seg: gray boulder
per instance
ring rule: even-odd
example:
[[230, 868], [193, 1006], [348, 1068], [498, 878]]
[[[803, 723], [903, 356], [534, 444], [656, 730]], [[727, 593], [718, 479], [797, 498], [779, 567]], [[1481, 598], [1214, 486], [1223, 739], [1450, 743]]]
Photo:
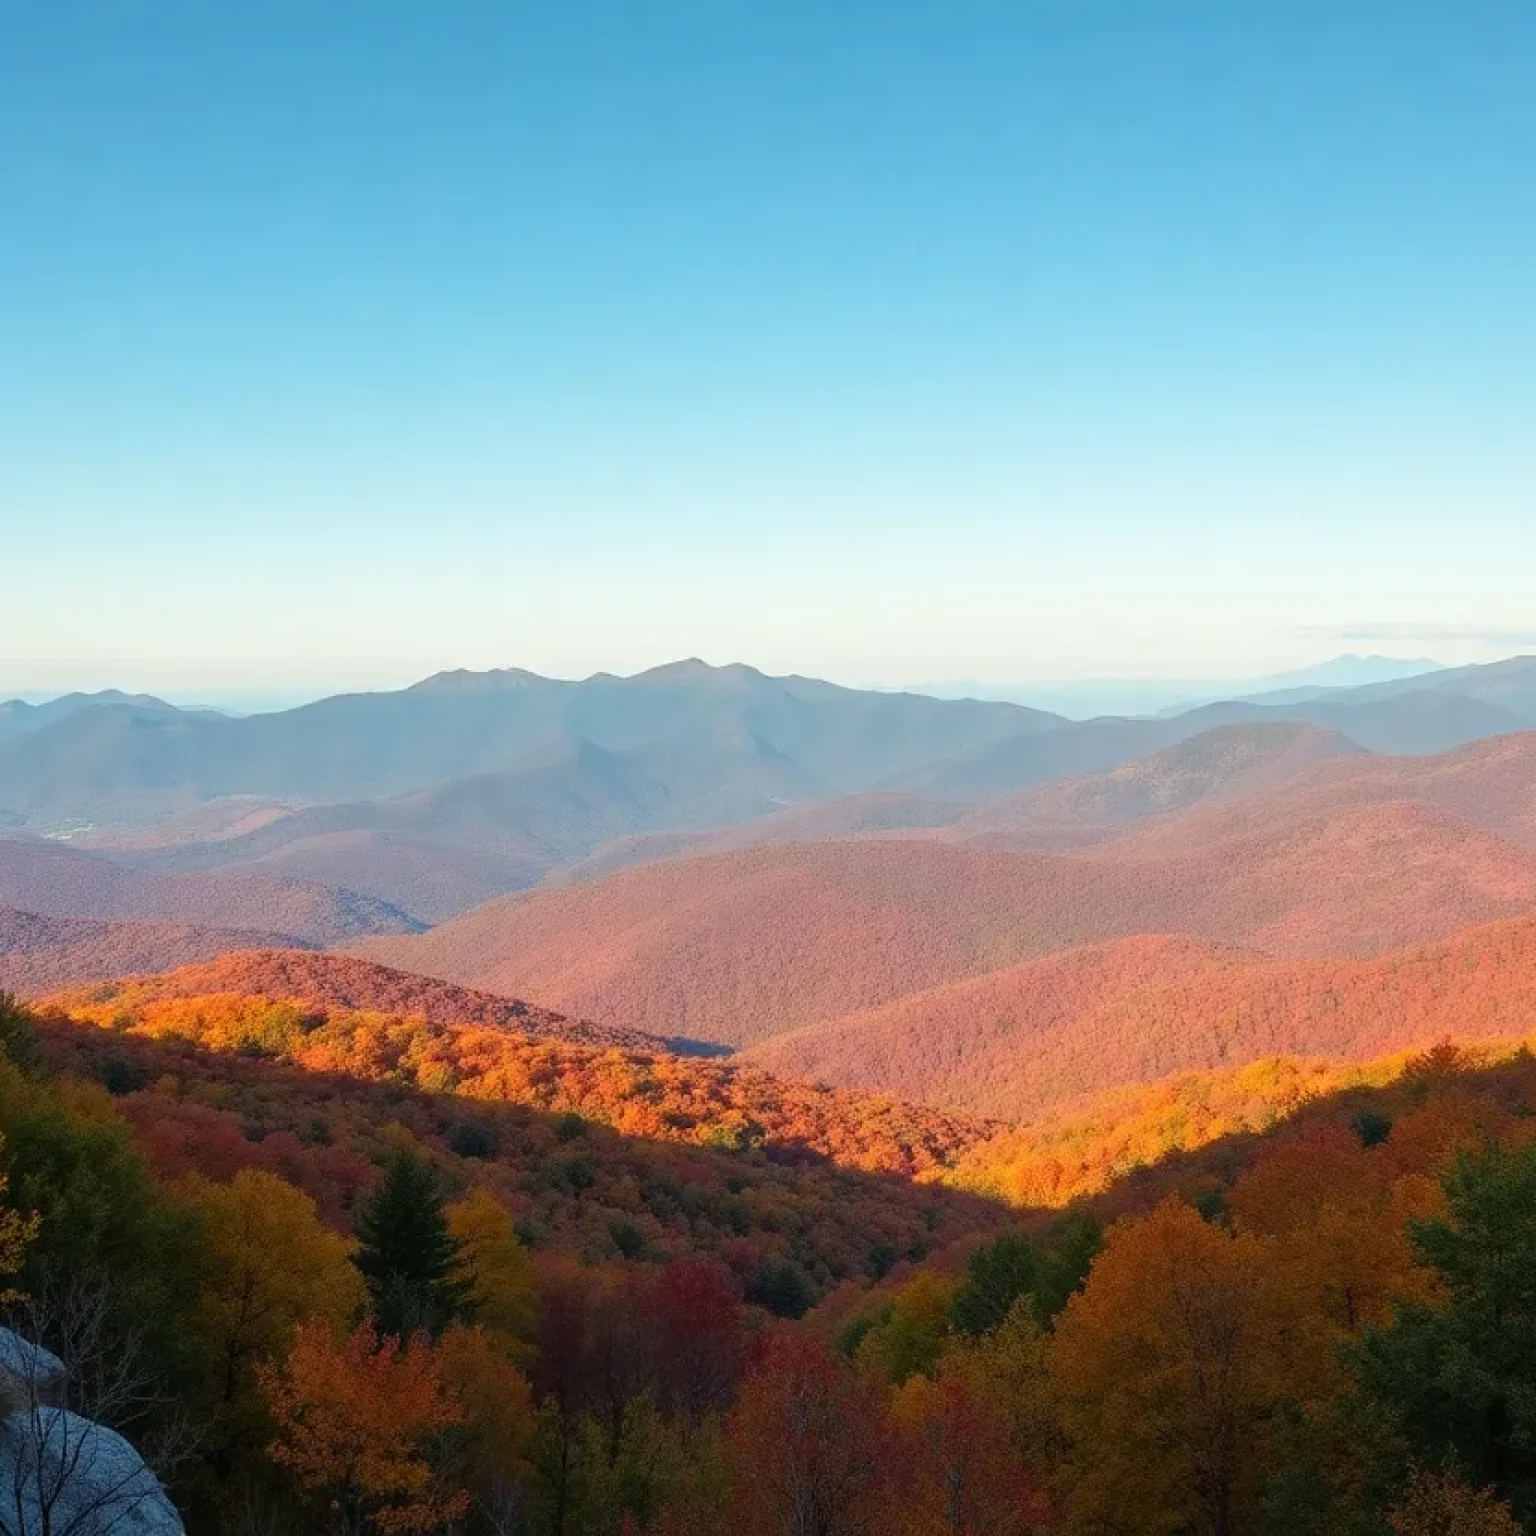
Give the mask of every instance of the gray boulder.
[[0, 1415], [39, 1402], [63, 1407], [66, 1382], [66, 1367], [56, 1355], [8, 1328], [0, 1327]]
[[57, 1407], [42, 1405], [13, 1413], [0, 1424], [0, 1536], [185, 1536], [182, 1521], [154, 1475], [128, 1441], [112, 1430]]

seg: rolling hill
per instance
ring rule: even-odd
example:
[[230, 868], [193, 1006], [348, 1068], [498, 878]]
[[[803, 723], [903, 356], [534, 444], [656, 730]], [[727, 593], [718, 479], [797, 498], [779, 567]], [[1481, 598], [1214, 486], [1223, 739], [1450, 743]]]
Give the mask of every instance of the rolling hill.
[[1301, 777], [1318, 764], [1372, 756], [1337, 732], [1299, 722], [1268, 721], [1219, 726], [1104, 774], [1070, 777], [1035, 789], [985, 802], [954, 822], [948, 834], [957, 840], [1030, 848], [1073, 847], [1109, 838], [1139, 821], [1245, 795], [1268, 796]]
[[71, 846], [101, 851], [152, 854], [159, 851], [239, 839], [288, 814], [295, 808], [290, 803], [257, 796], [231, 796], [197, 803], [181, 813], [143, 827], [93, 829], [76, 832], [70, 837]]
[[840, 1086], [882, 1090], [974, 1114], [1019, 1121], [1057, 1104], [1120, 1085], [1151, 1082], [1182, 1070], [1236, 1067], [1268, 1056], [1299, 1055], [1360, 1059], [1432, 1044], [1441, 1037], [1480, 1042], [1536, 1032], [1536, 916], [1469, 930], [1443, 942], [1356, 961], [1278, 959], [1181, 938], [1144, 937], [1057, 954], [770, 1040], [742, 1058], [778, 1075], [808, 1076]]
[[1397, 757], [1366, 752], [1334, 733], [1306, 725], [1273, 722], [1219, 727], [1106, 774], [1080, 776], [982, 802], [933, 834], [947, 840], [999, 848], [1050, 850], [1110, 845], [1128, 857], [1175, 857], [1233, 839], [1263, 834], [1278, 836], [1306, 821], [1405, 801], [1441, 811], [1525, 848], [1536, 847], [1536, 731], [1502, 736], [1429, 757]]
[[960, 752], [951, 759], [894, 777], [887, 785], [945, 799], [984, 800], [1074, 776], [1109, 772], [1220, 727], [1240, 725], [1308, 725], [1337, 734], [1367, 751], [1397, 755], [1420, 755], [1449, 751], [1478, 740], [1533, 729], [1536, 713], [1451, 690], [1423, 688], [1380, 697], [1358, 697], [1351, 689], [1292, 704], [1268, 705], [1247, 701], [1228, 701], [1201, 706], [1172, 716], [1135, 719], [1103, 718], [1003, 739]]
[[1034, 908], [1042, 925], [1055, 905], [1057, 930], [1070, 932], [1069, 894], [1053, 885], [1051, 860], [946, 848], [927, 842], [871, 842], [776, 846], [650, 865], [586, 884], [549, 888], [489, 904], [403, 945], [363, 945], [354, 951], [392, 964], [499, 991], [511, 991], [562, 1011], [624, 1022], [652, 1033], [739, 1045], [789, 1027], [999, 965], [1030, 951], [1017, 918]]
[[592, 855], [553, 872], [561, 880], [589, 880], [658, 860], [786, 843], [802, 843], [916, 834], [957, 824], [967, 813], [967, 806], [899, 792], [873, 792], [798, 805], [737, 826], [696, 832], [647, 833], [616, 839]]
[[1264, 786], [1237, 784], [1231, 792], [1211, 797], [1182, 814], [1149, 817], [1126, 826], [1115, 847], [1128, 858], [1160, 857], [1202, 849], [1237, 838], [1279, 834], [1304, 820], [1409, 803], [1526, 848], [1536, 847], [1536, 731], [1477, 742], [1453, 752], [1420, 757], [1361, 756], [1319, 763], [1300, 772], [1275, 793]]
[[1464, 927], [1536, 911], [1536, 855], [1427, 806], [1393, 803], [1292, 820], [1185, 852], [1174, 838], [1155, 856], [1127, 857], [1116, 843], [1082, 854], [1038, 854], [953, 846], [922, 837], [775, 846], [654, 864], [583, 885], [546, 889], [489, 904], [421, 936], [366, 940], [356, 951], [391, 964], [661, 1034], [740, 1046], [1069, 947], [1146, 933], [1180, 933], [1297, 956], [1363, 956], [1448, 937]]
[[0, 906], [0, 988], [28, 998], [87, 982], [131, 973], [167, 970], [274, 940], [269, 935], [185, 924], [99, 921], [87, 919], [50, 917]]
[[822, 793], [822, 787], [758, 739], [721, 736], [614, 753], [577, 740], [535, 766], [511, 772], [481, 774], [387, 799], [284, 809], [246, 798], [212, 801], [166, 825], [135, 832], [88, 835], [74, 841], [138, 868], [180, 872], [223, 869], [293, 876], [347, 887], [432, 921], [442, 920], [488, 899], [538, 884], [551, 870], [627, 835], [656, 827], [715, 827], [764, 815], [783, 804]]
[[247, 949], [155, 974], [114, 973], [112, 980], [50, 997], [47, 1005], [67, 1011], [110, 1006], [130, 1012], [156, 1003], [214, 997], [261, 997], [312, 1009], [375, 1013], [416, 1018], [435, 1025], [491, 1025], [534, 1038], [556, 1039], [598, 1047], [657, 1051], [668, 1043], [642, 1033], [564, 1017], [514, 999], [460, 987], [349, 956], [298, 950]]
[[[1202, 811], [1083, 853], [1079, 859], [1118, 871], [1137, 891], [1152, 887], [1147, 909], [1168, 919], [1142, 923], [1139, 930], [1187, 932], [1290, 956], [1366, 956], [1411, 943], [1430, 942], [1477, 924], [1536, 910], [1531, 884], [1534, 854], [1436, 808], [1411, 801], [1390, 801], [1324, 812], [1280, 798], [1266, 821]], [[1205, 825], [1208, 836], [1190, 837], [1191, 827]]]
[[[670, 1054], [654, 1039], [602, 1031], [511, 1000], [470, 993], [356, 961], [305, 965], [301, 957], [258, 953], [185, 969], [167, 977], [135, 978], [63, 991], [37, 1001], [36, 1011], [109, 1032], [108, 1039], [177, 1042], [201, 1053], [200, 1075], [216, 1068], [219, 1055], [285, 1061], [314, 1072], [322, 1085], [336, 1078], [451, 1096], [465, 1105], [507, 1104], [572, 1115], [652, 1139], [742, 1153], [770, 1147], [775, 1161], [822, 1162], [905, 1176], [937, 1171], [998, 1128], [990, 1123], [898, 1102], [887, 1095], [851, 1094], [808, 1083], [780, 1081], [746, 1065]], [[567, 1142], [585, 1128], [567, 1126]]]
[[1536, 733], [1502, 737], [1428, 759], [1394, 758], [1367, 752], [1336, 732], [1301, 722], [1274, 719], [1217, 726], [1102, 775], [1077, 776], [974, 804], [893, 790], [818, 799], [761, 748], [716, 742], [713, 756], [697, 748], [615, 754], [582, 743], [539, 768], [478, 777], [392, 799], [285, 811], [259, 801], [212, 802], [180, 819], [189, 830], [211, 825], [211, 835], [172, 838], [166, 828], [75, 840], [140, 867], [165, 870], [242, 869], [344, 885], [434, 922], [548, 879], [589, 879], [657, 860], [791, 842], [925, 834], [992, 847], [1043, 850], [1088, 847], [1163, 818], [1178, 842], [1207, 841], [1220, 821], [1183, 825], [1177, 815], [1222, 805], [1266, 823], [1405, 798], [1441, 806], [1475, 825], [1526, 842], [1521, 816], [1536, 826]]
[[307, 945], [326, 945], [367, 934], [412, 932], [422, 925], [392, 906], [351, 891], [299, 879], [247, 873], [169, 874], [138, 871], [56, 841], [0, 836], [0, 904], [45, 915], [139, 922], [160, 922], [235, 929], [276, 942], [295, 940]]

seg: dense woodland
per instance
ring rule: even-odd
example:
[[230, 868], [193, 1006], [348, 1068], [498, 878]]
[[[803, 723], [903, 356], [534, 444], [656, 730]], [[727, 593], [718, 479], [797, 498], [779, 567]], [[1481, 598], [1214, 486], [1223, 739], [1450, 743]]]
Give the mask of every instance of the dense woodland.
[[1154, 1082], [1178, 1071], [1206, 1070], [1275, 1055], [1368, 1059], [1449, 1036], [1465, 1042], [1502, 1040], [1521, 1033], [1536, 1014], [1536, 922], [1527, 917], [1470, 929], [1449, 940], [1364, 960], [1280, 959], [1161, 934], [1066, 951], [768, 1041], [745, 1058], [778, 1075], [807, 1076], [1016, 1120], [1113, 1085]]
[[[555, 886], [485, 905], [423, 933], [358, 940], [355, 950], [383, 963], [541, 1002], [564, 1013], [618, 1021], [654, 1033], [750, 1046], [869, 1011], [1089, 946], [1170, 934], [1262, 951], [1273, 960], [1346, 962], [1455, 939], [1472, 927], [1528, 917], [1536, 907], [1536, 851], [1428, 807], [1395, 802], [1319, 815], [1281, 795], [1282, 814], [1249, 830], [1207, 838], [1197, 813], [1147, 831], [1085, 853], [1049, 854], [954, 846], [916, 836], [772, 846], [648, 865], [586, 884]], [[1073, 983], [1043, 984], [1069, 1001]]]
[[[1179, 1145], [1170, 1117], [1204, 1103], [1203, 1131], [1123, 1178], [1101, 1157], [1098, 1195], [1052, 1212], [942, 1186], [996, 1140], [933, 1146], [846, 1094], [786, 1100], [745, 1136], [736, 1115], [766, 1081], [713, 1064], [554, 1044], [497, 1030], [225, 994], [39, 1016], [5, 1005], [0, 1085], [11, 1321], [70, 1357], [80, 1406], [115, 1420], [166, 1476], [194, 1532], [428, 1532], [683, 1536], [1203, 1532], [1510, 1533], [1536, 1519], [1536, 1134], [1536, 1059], [1521, 1051], [1488, 1065], [1449, 1047], [1342, 1076], [1297, 1063], [1144, 1090], [1070, 1124]], [[876, 1170], [921, 1156], [933, 1159], [926, 1183]], [[133, 1391], [106, 1392], [130, 1362]]]
[[[71, 1407], [125, 1434], [165, 1481], [194, 1536], [1035, 1536], [1505, 1536], [1536, 1524], [1536, 1060], [1527, 1051], [1535, 937], [1524, 755], [1489, 746], [1411, 772], [1273, 731], [1260, 740], [1212, 732], [1166, 760], [1071, 788], [1079, 820], [1123, 829], [1074, 855], [956, 846], [937, 823], [917, 837], [726, 851], [500, 902], [424, 935], [369, 939], [366, 958], [309, 946], [416, 925], [288, 878], [247, 890], [193, 844], [91, 851], [21, 839], [9, 859], [49, 915], [9, 914], [11, 972], [30, 1000], [0, 1005], [0, 1278], [7, 1323], [65, 1360]], [[185, 919], [231, 921], [252, 900], [263, 945], [156, 975], [90, 982], [132, 955], [154, 968], [247, 941]], [[506, 784], [475, 781], [431, 800], [433, 816], [504, 801]], [[606, 1021], [591, 1023], [463, 984], [508, 984], [512, 960], [539, 999]], [[434, 963], [437, 979], [375, 963], [395, 953]], [[1005, 808], [1025, 839], [1042, 796]], [[242, 840], [288, 819], [264, 810]]]

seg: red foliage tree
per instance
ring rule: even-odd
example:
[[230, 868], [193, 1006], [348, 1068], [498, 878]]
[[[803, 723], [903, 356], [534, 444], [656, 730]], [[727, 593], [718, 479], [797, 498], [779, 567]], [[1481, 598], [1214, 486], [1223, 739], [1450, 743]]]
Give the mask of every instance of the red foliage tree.
[[770, 1339], [758, 1370], [746, 1384], [729, 1428], [736, 1529], [747, 1536], [883, 1536], [892, 1529], [890, 1499], [894, 1490], [893, 1441], [884, 1420], [880, 1390], [871, 1380], [842, 1366], [821, 1341], [803, 1332], [783, 1331]]

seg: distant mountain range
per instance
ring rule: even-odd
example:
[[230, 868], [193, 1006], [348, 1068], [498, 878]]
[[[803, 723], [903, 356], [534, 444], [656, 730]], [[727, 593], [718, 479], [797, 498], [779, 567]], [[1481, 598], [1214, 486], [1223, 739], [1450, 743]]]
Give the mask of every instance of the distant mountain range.
[[[802, 678], [770, 678], [746, 666], [714, 668], [690, 660], [625, 679], [601, 675], [573, 684], [518, 671], [441, 674], [400, 692], [343, 695], [284, 712], [236, 718], [110, 698], [44, 719], [26, 715], [27, 727], [0, 744], [0, 806], [36, 824], [71, 818], [116, 824], [148, 823], [207, 800], [230, 795], [263, 796], [308, 806], [410, 794], [479, 775], [524, 772], [568, 760], [585, 771], [585, 748], [628, 761], [615, 769], [654, 777], [667, 801], [747, 794], [748, 811], [765, 799], [808, 798], [859, 789], [991, 741], [1065, 723], [1054, 716], [1013, 706], [856, 691]], [[721, 762], [697, 783], [700, 763]]]
[[943, 697], [971, 697], [1020, 703], [1081, 720], [1104, 715], [1175, 714], [1208, 702], [1237, 699], [1273, 703], [1298, 702], [1323, 692], [1424, 675], [1441, 668], [1441, 664], [1428, 659], [1346, 654], [1309, 667], [1249, 678], [1114, 678], [1026, 683], [949, 682], [915, 690]]
[[[910, 1095], [956, 1110], [1011, 1118], [1155, 1073], [1235, 1064], [1260, 1052], [1388, 1050], [1456, 1015], [1458, 989], [1478, 993], [1476, 1029], [1497, 1034], [1535, 987], [1515, 925], [1536, 920], [1536, 657], [1199, 707], [1172, 716], [1075, 721], [1010, 704], [863, 691], [690, 660], [633, 677], [557, 682], [522, 671], [441, 674], [402, 692], [350, 695], [247, 720], [178, 708], [146, 696], [85, 696], [0, 711], [0, 984], [30, 993], [204, 961], [197, 989], [275, 985], [349, 1006], [470, 1011], [487, 1023], [511, 996], [548, 1011], [553, 1036], [741, 1053], [765, 1070]], [[1427, 992], [1394, 992], [1400, 973], [1420, 977]]]
[[227, 872], [310, 882], [380, 902], [419, 922], [437, 923], [492, 898], [574, 873], [587, 875], [687, 849], [702, 838], [784, 841], [800, 816], [864, 833], [863, 817], [908, 824], [960, 814], [954, 809], [1074, 776], [1112, 771], [1224, 725], [1301, 723], [1336, 733], [1350, 750], [1427, 754], [1536, 725], [1536, 658], [1520, 658], [1493, 666], [1443, 670], [1275, 702], [1223, 701], [1162, 718], [1108, 717], [1081, 722], [1011, 704], [849, 689], [818, 681], [688, 660], [625, 679], [601, 673], [580, 683], [548, 679], [520, 670], [442, 673], [402, 691], [346, 695], [278, 713], [242, 718], [179, 709], [148, 696], [76, 695], [45, 705], [0, 705], [0, 833], [69, 834], [74, 847], [121, 867], [162, 874]]
[[0, 702], [0, 743], [60, 722], [80, 712], [113, 707], [126, 708], [146, 714], [178, 714], [176, 707], [148, 694], [130, 695], [113, 689], [95, 693], [71, 693], [43, 703], [34, 704], [18, 699]]

